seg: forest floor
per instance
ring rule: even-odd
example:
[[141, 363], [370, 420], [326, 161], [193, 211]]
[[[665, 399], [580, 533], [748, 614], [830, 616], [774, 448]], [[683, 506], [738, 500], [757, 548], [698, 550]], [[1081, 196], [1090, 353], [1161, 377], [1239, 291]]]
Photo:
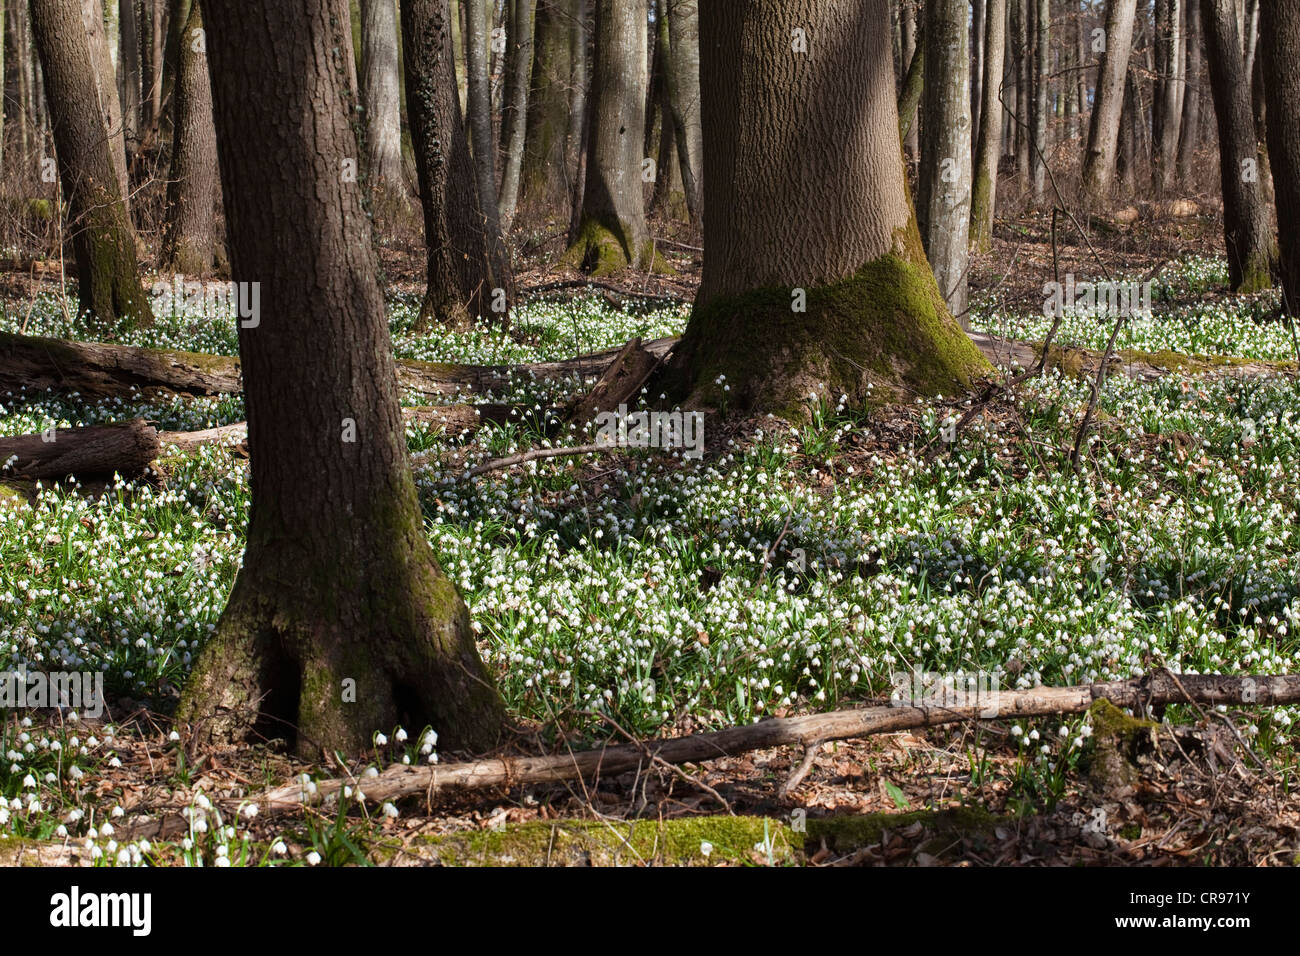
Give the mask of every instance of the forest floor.
[[[408, 429], [432, 545], [469, 604], [480, 644], [518, 727], [505, 749], [530, 754], [706, 730], [882, 699], [897, 672], [981, 671], [1010, 688], [1123, 679], [1163, 667], [1183, 673], [1298, 673], [1300, 422], [1292, 329], [1272, 317], [1276, 296], [1229, 296], [1211, 220], [1098, 228], [1091, 241], [1051, 244], [1048, 221], [1002, 223], [995, 252], [973, 266], [973, 328], [1034, 343], [1047, 333], [1043, 285], [1057, 276], [1154, 278], [1153, 313], [1130, 318], [1115, 346], [1160, 374], [1109, 376], [1079, 472], [1067, 465], [1090, 383], [1059, 367], [994, 402], [950, 443], [940, 433], [961, 410], [953, 397], [884, 409], [851, 407], [833, 395], [810, 401], [809, 422], [796, 427], [771, 419], [710, 423], [701, 461], [649, 449], [541, 462], [466, 479], [463, 465], [531, 447], [588, 440], [544, 416], [589, 383], [519, 380], [493, 399], [532, 407], [536, 413], [460, 440], [419, 424]], [[1294, 864], [1300, 860], [1300, 798], [1296, 791], [1296, 708], [1168, 708], [1154, 727], [1119, 725], [1105, 712], [896, 734], [820, 746], [806, 776], [784, 797], [778, 793], [804, 755], [792, 748], [765, 750], [674, 771], [658, 766], [594, 783], [529, 787], [375, 807], [352, 795], [341, 809], [255, 816], [214, 807], [328, 768], [300, 766], [272, 746], [188, 752], [167, 720], [196, 650], [218, 618], [241, 556], [248, 501], [247, 461], [226, 447], [168, 457], [163, 475], [93, 495], [58, 486], [0, 505], [0, 663], [103, 671], [110, 694], [105, 716], [9, 712], [0, 727], [0, 859], [26, 862], [259, 864], [371, 863], [968, 864]], [[404, 357], [501, 365], [554, 360], [681, 332], [699, 272], [698, 253], [668, 248], [679, 275], [628, 278], [611, 289], [554, 289], [520, 308], [510, 333], [488, 326], [433, 337], [414, 332], [423, 265], [407, 248], [383, 252], [395, 349]], [[0, 436], [142, 416], [169, 430], [194, 430], [243, 420], [241, 397], [103, 400], [44, 392], [0, 397]], [[0, 330], [82, 338], [50, 281], [8, 274]], [[234, 318], [201, 310], [166, 314], [128, 343], [235, 354]], [[378, 728], [371, 768], [436, 756], [430, 728]], [[1082, 312], [1060, 323], [1059, 344], [1103, 349], [1112, 323]], [[578, 278], [545, 268], [555, 251], [540, 241], [526, 259], [521, 288]], [[1097, 756], [1099, 741], [1124, 740], [1128, 768], [1117, 778]]]

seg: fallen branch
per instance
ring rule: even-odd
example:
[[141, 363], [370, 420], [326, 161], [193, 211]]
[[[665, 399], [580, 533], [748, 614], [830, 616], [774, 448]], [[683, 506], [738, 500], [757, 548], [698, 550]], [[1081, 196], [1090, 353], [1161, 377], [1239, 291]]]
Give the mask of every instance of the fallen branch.
[[556, 457], [575, 456], [607, 451], [616, 446], [605, 444], [591, 444], [582, 446], [551, 448], [538, 448], [525, 452], [489, 461], [473, 467], [466, 472], [470, 476], [475, 476], [492, 471], [535, 460]]
[[[975, 720], [1004, 720], [1085, 712], [1100, 698], [1135, 711], [1162, 704], [1196, 703], [1208, 705], [1271, 706], [1300, 702], [1300, 675], [1269, 676], [1173, 675], [1163, 670], [1139, 679], [1058, 688], [1048, 687], [988, 693], [974, 706], [944, 707], [880, 706], [787, 718], [777, 718], [715, 732], [554, 756], [498, 758], [423, 767], [395, 764], [374, 777], [349, 783], [363, 791], [368, 801], [379, 802], [449, 790], [473, 790], [553, 783], [615, 775], [644, 767], [648, 754], [668, 764], [697, 763], [759, 749], [781, 746], [812, 747], [819, 743]], [[253, 802], [265, 813], [290, 810], [337, 795], [349, 781], [331, 780], [318, 783], [314, 792], [306, 795], [298, 782], [240, 800], [225, 801], [231, 809]]]

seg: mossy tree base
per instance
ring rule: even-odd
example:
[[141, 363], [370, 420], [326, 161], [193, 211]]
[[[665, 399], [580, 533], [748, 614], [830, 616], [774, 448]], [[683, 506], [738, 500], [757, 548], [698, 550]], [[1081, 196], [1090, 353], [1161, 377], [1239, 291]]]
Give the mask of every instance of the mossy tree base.
[[362, 753], [371, 746], [373, 733], [401, 725], [414, 736], [426, 725], [438, 732], [441, 747], [482, 752], [496, 745], [505, 718], [503, 705], [477, 654], [467, 611], [453, 584], [440, 573], [435, 563], [388, 543], [383, 556], [358, 568], [322, 568], [315, 577], [292, 565], [302, 556], [276, 555], [280, 573], [271, 573], [265, 554], [257, 572], [241, 571], [217, 629], [205, 645], [187, 683], [176, 718], [202, 743], [226, 744], [278, 738], [289, 741], [299, 755], [312, 760], [325, 752]]
[[669, 393], [692, 407], [724, 407], [741, 412], [770, 411], [795, 420], [804, 416], [810, 393], [835, 401], [844, 393], [854, 402], [882, 403], [918, 395], [959, 394], [990, 368], [979, 349], [951, 318], [927, 269], [889, 252], [839, 282], [804, 289], [806, 311], [793, 311], [799, 295], [794, 288], [766, 288], [697, 306], [666, 375]]
[[649, 271], [658, 274], [674, 274], [675, 270], [649, 240], [636, 241], [631, 229], [617, 222], [608, 223], [587, 219], [582, 222], [576, 238], [561, 259], [562, 264], [597, 278], [613, 276], [629, 268]]

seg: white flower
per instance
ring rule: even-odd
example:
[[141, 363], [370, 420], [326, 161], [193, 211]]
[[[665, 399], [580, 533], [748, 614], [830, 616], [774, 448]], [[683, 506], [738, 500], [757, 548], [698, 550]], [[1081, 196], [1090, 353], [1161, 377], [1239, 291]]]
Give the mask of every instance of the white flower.
[[395, 818], [399, 816], [399, 811], [393, 803], [389, 802], [385, 802], [382, 806], [382, 811], [384, 815], [390, 818]]
[[703, 856], [707, 858], [710, 857], [713, 850], [713, 845], [707, 841], [701, 841], [700, 846], [700, 851]]
[[315, 850], [308, 853], [306, 860], [312, 867], [317, 865], [322, 861], [320, 856]]
[[377, 746], [383, 746], [387, 744], [388, 740], [387, 736], [381, 733], [377, 733], [375, 736], [374, 741]]
[[288, 851], [287, 845], [281, 840], [278, 840], [272, 846], [272, 852], [279, 856], [285, 855]]
[[246, 818], [251, 819], [255, 818], [259, 812], [256, 804], [248, 804], [242, 809], [242, 813]]

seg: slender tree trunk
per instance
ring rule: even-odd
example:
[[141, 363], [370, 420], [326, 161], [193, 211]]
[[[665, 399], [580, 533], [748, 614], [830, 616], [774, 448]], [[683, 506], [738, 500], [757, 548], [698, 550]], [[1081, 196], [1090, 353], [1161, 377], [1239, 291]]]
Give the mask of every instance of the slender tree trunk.
[[1101, 55], [1089, 133], [1089, 142], [1083, 165], [1083, 187], [1085, 198], [1092, 203], [1101, 203], [1109, 191], [1116, 165], [1116, 149], [1127, 83], [1128, 67], [1135, 21], [1136, 0], [1108, 0], [1105, 33], [1105, 50]]
[[1027, 177], [1030, 172], [1031, 143], [1033, 126], [1032, 122], [1033, 60], [1031, 20], [1034, 0], [1011, 0], [1013, 7], [1016, 97], [1015, 152], [1017, 173], [1021, 177]]
[[129, 215], [130, 198], [121, 105], [118, 97], [116, 77], [104, 23], [101, 0], [81, 0], [83, 22], [97, 85], [97, 99], [109, 137], [113, 167], [118, 183], [119, 195], [125, 199]]
[[592, 0], [574, 0], [575, 24], [570, 40], [574, 66], [569, 115], [569, 125], [566, 137], [567, 169], [573, 170], [569, 191], [569, 226], [567, 242], [571, 244], [576, 237], [581, 223], [582, 201], [585, 190], [586, 161], [589, 135], [591, 67], [592, 57], [589, 51], [589, 41], [593, 34], [594, 5]]
[[981, 125], [982, 101], [982, 86], [984, 74], [984, 63], [986, 54], [987, 10], [988, 0], [971, 0], [972, 19], [971, 34], [972, 71], [971, 85], [972, 142], [978, 142]]
[[1186, 69], [1186, 91], [1183, 101], [1183, 115], [1180, 130], [1177, 163], [1177, 181], [1185, 184], [1195, 166], [1195, 155], [1200, 143], [1201, 88], [1203, 67], [1202, 48], [1201, 9], [1199, 0], [1187, 0], [1184, 6], [1187, 56]]
[[656, 0], [655, 68], [652, 84], [651, 107], [658, 116], [659, 138], [657, 146], [654, 183], [650, 205], [651, 211], [668, 217], [685, 221], [689, 219], [681, 175], [669, 86], [669, 76], [671, 72], [671, 54], [668, 10], [669, 0]]
[[[706, 206], [704, 275], [687, 330], [672, 356], [667, 387], [696, 406], [772, 411], [797, 419], [811, 394], [878, 401], [900, 392], [959, 393], [985, 367], [982, 356], [949, 315], [928, 266], [907, 195], [897, 136], [896, 90], [891, 61], [888, 0], [780, 0], [761, 4], [703, 2], [700, 8]], [[812, 144], [827, 161], [811, 161], [804, 148], [752, 148], [750, 144]], [[966, 25], [963, 19], [950, 44], [964, 49]], [[958, 110], [969, 109], [963, 82]]]
[[[900, 0], [900, 34], [903, 62], [909, 65], [914, 61], [917, 54], [923, 47], [919, 40], [917, 9], [912, 0]], [[916, 106], [907, 115], [900, 111], [900, 129], [905, 129], [904, 142], [904, 151], [910, 163], [919, 160], [919, 125], [916, 121]], [[918, 64], [923, 64], [923, 58]], [[917, 101], [919, 105], [919, 90]]]
[[573, 0], [537, 0], [532, 88], [529, 95], [520, 188], [520, 210], [530, 218], [544, 219], [567, 213], [569, 177], [566, 168], [566, 139], [570, 102], [570, 85], [573, 73], [571, 34], [573, 11]]
[[1159, 117], [1153, 125], [1154, 152], [1157, 188], [1163, 192], [1172, 188], [1175, 180], [1183, 98], [1186, 84], [1184, 54], [1186, 45], [1182, 22], [1182, 0], [1161, 0], [1163, 20], [1157, 23], [1156, 39], [1160, 41], [1163, 30], [1165, 38], [1162, 45], [1158, 68], [1160, 79], [1157, 89], [1158, 95], [1153, 105], [1153, 117]]
[[925, 74], [925, 47], [923, 42], [918, 42], [912, 52], [899, 93], [898, 108], [900, 119], [900, 136], [906, 141], [918, 135], [917, 130], [920, 106], [924, 90]]
[[986, 252], [991, 250], [996, 201], [998, 161], [1002, 151], [1003, 109], [999, 96], [1005, 56], [1005, 0], [988, 0], [983, 91], [981, 109], [982, 115], [975, 159], [972, 201], [970, 242], [973, 251]]
[[682, 185], [690, 220], [698, 225], [702, 223], [703, 207], [703, 140], [700, 116], [700, 61], [698, 0], [667, 0], [667, 18], [669, 34], [668, 92]]
[[[254, 495], [244, 560], [218, 627], [202, 650], [182, 697], [177, 720], [199, 740], [242, 740], [259, 731], [291, 739], [300, 754], [362, 753], [381, 728], [433, 726], [449, 747], [482, 750], [497, 742], [504, 711], [475, 647], [467, 609], [429, 549], [408, 459], [398, 400], [396, 374], [359, 185], [340, 178], [340, 168], [356, 147], [349, 111], [356, 107], [343, 62], [352, 53], [332, 0], [289, 0], [248, 15], [247, 0], [207, 0], [205, 16], [234, 279], [261, 283], [258, 324], [241, 323], [239, 334]], [[253, 130], [262, 148], [239, 149]]]
[[475, 177], [488, 233], [501, 233], [496, 180], [496, 147], [493, 135], [491, 97], [488, 68], [489, 36], [487, 11], [482, 0], [465, 0], [467, 14], [466, 51], [468, 82], [468, 121], [472, 145]]
[[167, 220], [160, 256], [161, 270], [189, 275], [202, 275], [212, 270], [218, 258], [214, 222], [219, 177], [205, 34], [199, 0], [191, 0], [177, 53], [178, 81], [174, 86], [174, 107], [172, 160], [169, 178]]
[[964, 319], [967, 305], [970, 207], [971, 201], [971, 149], [968, 80], [969, 66], [966, 0], [934, 0], [926, 5], [924, 36], [926, 78], [922, 111], [923, 118], [921, 168], [916, 209], [921, 234], [936, 280], [951, 313]]
[[402, 0], [402, 34], [404, 45], [408, 111], [424, 215], [428, 283], [419, 321], [424, 328], [433, 323], [463, 328], [480, 316], [505, 320], [514, 299], [514, 285], [500, 231], [493, 233], [482, 209], [456, 95], [450, 11], [447, 0]]
[[371, 198], [377, 212], [401, 216], [409, 210], [408, 191], [402, 167], [401, 132], [401, 103], [396, 2], [392, 0], [361, 0], [362, 53], [361, 92], [365, 123], [367, 180]]
[[124, 127], [124, 134], [128, 152], [133, 155], [139, 144], [140, 132], [141, 84], [137, 11], [135, 0], [120, 0], [120, 42], [118, 83]]
[[31, 0], [32, 26], [51, 109], [59, 172], [68, 209], [68, 229], [76, 256], [79, 291], [79, 312], [97, 331], [111, 332], [119, 327], [150, 323], [153, 314], [139, 279], [135, 254], [135, 236], [113, 165], [112, 148], [100, 102], [101, 89], [80, 0]]
[[5, 67], [5, 49], [8, 38], [6, 30], [6, 0], [0, 0], [0, 169], [6, 168], [4, 164], [4, 116], [7, 105], [7, 75]]
[[1300, 76], [1295, 69], [1300, 62], [1300, 7], [1289, 0], [1261, 0], [1262, 27], [1260, 44], [1265, 93], [1268, 99], [1268, 136], [1279, 224], [1280, 268], [1283, 308], [1291, 316], [1300, 315], [1300, 234], [1292, 225], [1300, 221]]
[[1035, 26], [1035, 98], [1032, 154], [1031, 159], [1033, 199], [1036, 206], [1042, 206], [1046, 198], [1047, 171], [1045, 163], [1048, 150], [1051, 48], [1050, 43], [1050, 0], [1036, 0], [1037, 11]]
[[1270, 287], [1272, 266], [1277, 256], [1269, 213], [1261, 185], [1263, 171], [1260, 166], [1251, 94], [1232, 0], [1203, 0], [1202, 8], [1212, 91], [1219, 133], [1221, 178], [1224, 207], [1225, 243], [1232, 287], [1235, 291], [1251, 292]]
[[596, 53], [591, 95], [589, 142], [582, 214], [576, 238], [566, 255], [565, 260], [586, 272], [606, 276], [628, 267], [653, 268], [652, 249], [645, 220], [642, 172], [648, 29], [645, 0], [596, 0]]
[[536, 0], [513, 0], [515, 15], [510, 27], [514, 34], [510, 41], [512, 48], [510, 71], [514, 80], [506, 82], [509, 107], [503, 117], [504, 166], [499, 201], [499, 214], [503, 232], [508, 233], [514, 218], [519, 196], [521, 170], [525, 144], [530, 80], [532, 69]]

